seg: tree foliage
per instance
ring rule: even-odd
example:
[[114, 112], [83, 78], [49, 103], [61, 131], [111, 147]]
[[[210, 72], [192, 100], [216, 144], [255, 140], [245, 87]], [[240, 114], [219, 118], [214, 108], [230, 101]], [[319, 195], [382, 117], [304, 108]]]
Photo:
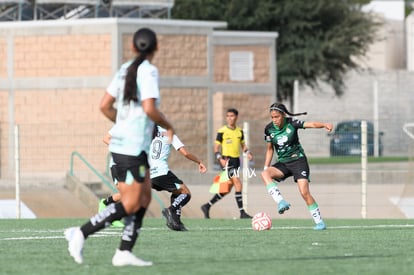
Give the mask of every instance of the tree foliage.
[[270, 31], [279, 33], [277, 44], [278, 99], [290, 98], [293, 92], [293, 83], [296, 79], [303, 85], [316, 86], [319, 80], [326, 82], [332, 86], [338, 96], [344, 93], [343, 74], [352, 69], [358, 69], [357, 59], [364, 56], [370, 44], [376, 40], [376, 30], [382, 24], [373, 15], [361, 11], [362, 6], [371, 0], [313, 0], [309, 1], [297, 0], [175, 0], [175, 4], [172, 12], [173, 18], [195, 20], [218, 20], [228, 22], [228, 30], [259, 31]]

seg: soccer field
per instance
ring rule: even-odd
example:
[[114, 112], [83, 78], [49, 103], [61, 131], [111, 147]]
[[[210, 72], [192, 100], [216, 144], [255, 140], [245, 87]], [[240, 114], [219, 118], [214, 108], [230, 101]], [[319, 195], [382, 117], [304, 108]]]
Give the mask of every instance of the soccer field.
[[121, 230], [116, 228], [108, 228], [90, 237], [86, 242], [84, 248], [84, 264], [79, 265], [74, 262], [67, 251], [67, 243], [63, 236], [63, 230], [67, 227], [80, 225], [85, 219], [46, 219], [0, 220], [0, 274], [174, 274], [310, 274], [414, 274], [414, 220], [326, 220], [328, 229], [324, 231], [313, 231], [311, 220], [273, 220], [273, 228], [269, 231], [258, 232], [251, 230], [250, 220], [214, 219], [183, 219], [189, 232], [177, 232], [167, 229], [163, 219], [147, 218], [136, 247], [134, 253], [143, 259], [153, 261], [154, 265], [150, 267], [113, 267], [110, 261], [119, 243]]

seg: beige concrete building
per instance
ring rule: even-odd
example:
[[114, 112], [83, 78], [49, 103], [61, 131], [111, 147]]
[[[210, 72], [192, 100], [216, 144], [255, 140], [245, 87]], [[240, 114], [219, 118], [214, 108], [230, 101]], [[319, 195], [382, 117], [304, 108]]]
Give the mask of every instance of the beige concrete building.
[[[276, 95], [276, 47], [277, 33], [259, 32], [227, 32], [225, 22], [184, 21], [178, 20], [105, 18], [59, 21], [0, 22], [0, 178], [14, 178], [16, 140], [14, 133], [17, 124], [19, 132], [19, 164], [22, 177], [49, 175], [64, 176], [69, 169], [82, 170], [86, 166], [77, 155], [71, 159], [71, 155], [75, 150], [92, 166], [99, 171], [104, 171], [107, 163], [107, 149], [101, 139], [112, 125], [98, 110], [99, 102], [114, 73], [124, 61], [133, 57], [131, 49], [131, 36], [140, 27], [150, 27], [158, 33], [159, 49], [154, 60], [155, 65], [159, 68], [161, 93], [161, 109], [173, 122], [178, 134], [190, 150], [212, 165], [212, 148], [215, 132], [223, 122], [225, 109], [232, 107], [240, 109], [240, 121], [251, 119], [263, 118], [264, 122], [258, 128], [261, 132], [267, 117], [265, 111]], [[173, 155], [172, 165], [176, 168], [191, 168], [191, 163], [175, 160]]]

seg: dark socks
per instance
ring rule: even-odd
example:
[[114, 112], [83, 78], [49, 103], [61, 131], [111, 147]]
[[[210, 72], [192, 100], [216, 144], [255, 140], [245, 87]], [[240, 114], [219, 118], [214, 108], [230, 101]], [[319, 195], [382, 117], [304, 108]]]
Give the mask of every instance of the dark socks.
[[106, 205], [108, 205], [115, 202], [116, 201], [114, 201], [112, 196], [110, 196], [104, 200], [103, 203]]
[[119, 220], [127, 215], [123, 206], [122, 203], [112, 203], [105, 209], [94, 216], [86, 223], [80, 228], [85, 238], [85, 239], [90, 235], [110, 225], [115, 220]]
[[226, 194], [224, 193], [217, 193], [219, 194], [215, 194], [211, 200], [209, 201], [208, 206], [210, 206], [214, 204], [218, 201], [222, 199]]
[[235, 199], [240, 212], [242, 212], [240, 213], [244, 212], [243, 207], [242, 192], [235, 192]]
[[143, 223], [143, 219], [146, 211], [146, 208], [142, 208], [134, 214], [130, 215], [126, 218], [125, 227], [123, 232], [120, 246], [119, 250], [126, 250], [131, 251], [135, 244], [140, 232]]
[[170, 207], [177, 216], [179, 220], [180, 219], [181, 213], [181, 208], [187, 204], [190, 200], [191, 199], [191, 195], [189, 194], [172, 194], [170, 199], [171, 203], [171, 205]]

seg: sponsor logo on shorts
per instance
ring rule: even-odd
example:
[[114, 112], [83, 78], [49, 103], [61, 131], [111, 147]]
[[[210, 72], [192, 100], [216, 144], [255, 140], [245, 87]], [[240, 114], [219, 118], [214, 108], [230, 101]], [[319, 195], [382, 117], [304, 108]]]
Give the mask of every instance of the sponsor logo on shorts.
[[139, 173], [140, 177], [144, 178], [146, 173], [146, 169], [145, 165], [140, 165], [139, 169]]

